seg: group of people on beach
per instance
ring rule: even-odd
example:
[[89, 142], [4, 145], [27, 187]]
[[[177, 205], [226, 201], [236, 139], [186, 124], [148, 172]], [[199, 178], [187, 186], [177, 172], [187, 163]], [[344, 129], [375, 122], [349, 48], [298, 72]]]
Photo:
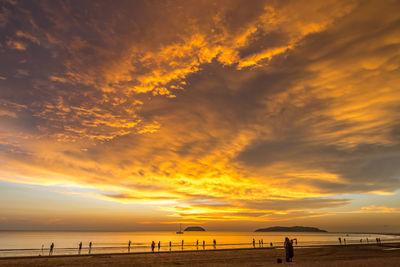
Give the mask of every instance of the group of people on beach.
[[[376, 242], [377, 244], [381, 244], [381, 239], [377, 237], [376, 240]], [[342, 239], [340, 236], [338, 239], [340, 245], [342, 245]], [[343, 238], [343, 244], [346, 245], [347, 245], [346, 240], [346, 238]], [[369, 240], [367, 236], [365, 239], [365, 240], [367, 244], [369, 244]], [[360, 241], [361, 245], [363, 243], [363, 239], [361, 237]]]
[[[54, 242], [52, 242], [49, 248], [49, 256], [52, 256], [54, 251]], [[81, 241], [78, 246], [78, 254], [81, 254], [82, 246], [83, 245]], [[90, 254], [92, 249], [92, 242], [89, 242], [88, 250], [88, 254]], [[44, 245], [42, 245], [41, 250], [42, 255], [44, 251]], [[40, 253], [39, 257], [41, 255]]]
[[[262, 238], [261, 240], [258, 240], [259, 247], [264, 247], [264, 243]], [[252, 244], [254, 249], [255, 247], [256, 249], [256, 242], [254, 238], [253, 239]], [[271, 241], [270, 243], [270, 247], [273, 247], [273, 243]]]
[[[152, 241], [151, 246], [152, 253], [153, 252], [155, 252], [156, 245], [155, 241]], [[158, 249], [158, 251], [160, 251], [161, 245], [161, 241], [159, 241], [157, 245]], [[169, 248], [170, 252], [172, 248], [172, 243], [173, 242], [169, 241]], [[202, 243], [203, 249], [205, 249], [206, 243], [204, 239]], [[213, 242], [214, 250], [216, 247], [216, 239], [214, 239]], [[182, 250], [183, 250], [184, 244], [184, 240], [182, 240], [181, 243]], [[198, 241], [197, 239], [196, 244], [197, 249], [198, 249], [199, 243], [199, 239]], [[130, 248], [130, 240], [129, 242], [129, 250]]]
[[[295, 241], [296, 246], [297, 244], [297, 238], [290, 240], [286, 237], [284, 245], [287, 257], [285, 258], [290, 259], [293, 257], [293, 241]], [[151, 246], [151, 252], [155, 252], [156, 245], [157, 246], [158, 250], [159, 252], [161, 248], [161, 241], [158, 241], [157, 245], [156, 244], [155, 241], [152, 241]], [[49, 249], [49, 256], [53, 255], [54, 249], [54, 242], [52, 242]], [[78, 254], [81, 254], [83, 244], [81, 241], [78, 246]], [[88, 254], [92, 253], [91, 252], [93, 243], [89, 241], [88, 250]], [[132, 244], [133, 244], [131, 240], [129, 240], [128, 245], [128, 253], [130, 252]], [[264, 243], [263, 239], [262, 239], [258, 241], [259, 245], [259, 247], [263, 247]], [[213, 239], [213, 246], [215, 250], [216, 248], [216, 239]], [[206, 243], [204, 239], [202, 243], [203, 249], [205, 249]], [[171, 252], [172, 247], [172, 243], [173, 242], [169, 241], [169, 248]], [[252, 242], [254, 249], [256, 246], [255, 240], [253, 237], [253, 242]], [[184, 246], [184, 240], [182, 240], [181, 242], [182, 250]], [[199, 240], [197, 240], [196, 244], [197, 249], [199, 245]], [[44, 247], [44, 245], [43, 244], [41, 250], [43, 254]], [[270, 247], [273, 247], [273, 243], [271, 241], [270, 243]], [[340, 243], [341, 241], [339, 237]], [[377, 237], [377, 241], [378, 243], [378, 239]]]

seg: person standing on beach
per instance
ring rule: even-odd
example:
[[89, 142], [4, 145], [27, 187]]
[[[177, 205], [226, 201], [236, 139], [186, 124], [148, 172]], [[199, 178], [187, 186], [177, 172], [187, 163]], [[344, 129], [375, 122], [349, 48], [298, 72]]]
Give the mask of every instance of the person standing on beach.
[[205, 240], [203, 240], [203, 251], [205, 248]]
[[293, 243], [292, 242], [287, 236], [285, 239], [284, 245], [285, 251], [286, 262], [292, 262], [292, 259], [294, 255]]
[[216, 249], [216, 239], [213, 240], [214, 249]]
[[131, 240], [129, 240], [128, 245], [128, 254], [130, 252], [131, 246]]
[[158, 245], [158, 253], [160, 250], [161, 244], [159, 240]]
[[169, 248], [171, 252], [171, 250], [172, 244], [170, 240], [169, 242]]
[[80, 242], [79, 245], [78, 253], [81, 254], [82, 244], [82, 242]]
[[346, 238], [344, 238], [344, 239], [343, 242], [344, 240], [344, 245], [346, 245]]
[[155, 242], [153, 241], [152, 240], [151, 247], [153, 254], [154, 252], [155, 246]]
[[261, 239], [261, 247], [263, 247], [263, 239]]
[[182, 250], [183, 250], [184, 242], [184, 240], [181, 241]]
[[54, 247], [54, 243], [51, 243], [49, 252], [49, 256], [51, 256], [53, 253]]
[[253, 237], [253, 248], [255, 248], [255, 239]]
[[338, 239], [339, 241], [340, 246], [342, 244], [341, 237], [339, 237]]
[[197, 249], [198, 249], [199, 241], [198, 239], [196, 242]]
[[89, 249], [88, 254], [92, 253], [91, 252], [92, 246], [92, 242], [90, 242], [89, 245]]

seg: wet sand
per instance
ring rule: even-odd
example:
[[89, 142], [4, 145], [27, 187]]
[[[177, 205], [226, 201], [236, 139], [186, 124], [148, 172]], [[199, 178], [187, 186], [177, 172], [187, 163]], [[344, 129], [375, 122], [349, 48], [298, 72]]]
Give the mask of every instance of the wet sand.
[[0, 266], [200, 266], [204, 267], [209, 266], [280, 266], [285, 265], [308, 266], [399, 266], [400, 260], [400, 243], [393, 243], [382, 246], [368, 245], [332, 246], [300, 248], [295, 248], [295, 255], [293, 263], [276, 264], [277, 258], [284, 258], [284, 249], [259, 248], [255, 249], [194, 251], [150, 253], [114, 254], [70, 256], [37, 257], [0, 259]]

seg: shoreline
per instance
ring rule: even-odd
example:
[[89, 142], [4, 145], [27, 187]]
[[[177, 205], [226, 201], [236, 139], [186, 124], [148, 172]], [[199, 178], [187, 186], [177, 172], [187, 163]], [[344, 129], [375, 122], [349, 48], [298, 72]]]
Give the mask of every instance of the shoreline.
[[[187, 253], [199, 253], [222, 251], [220, 252], [229, 251], [243, 251], [250, 250], [248, 251], [265, 250], [284, 250], [283, 246], [272, 246], [274, 247], [238, 248], [207, 249], [195, 250], [183, 250], [161, 251], [157, 251], [153, 252], [149, 251], [145, 251], [120, 253], [104, 253], [82, 254], [68, 254], [56, 255], [48, 256], [50, 255], [40, 256], [20, 256], [0, 257], [0, 264], [2, 260], [27, 259], [40, 259], [61, 258], [86, 257], [90, 257], [117, 256], [140, 255], [172, 254]], [[294, 247], [294, 249], [305, 249], [328, 248], [335, 248], [342, 247], [340, 248], [353, 247], [365, 247], [396, 248], [400, 248], [400, 241], [397, 242], [383, 243], [379, 245], [375, 243], [367, 244], [355, 244], [339, 245], [341, 244], [333, 245], [299, 245]]]
[[[285, 251], [281, 248], [244, 248], [240, 249], [221, 249], [198, 251], [189, 250], [185, 251], [163, 252], [154, 252], [106, 254], [62, 255], [34, 257], [0, 258], [0, 266], [53, 266], [57, 267], [64, 266], [169, 266], [197, 266], [202, 267], [221, 266], [282, 266], [282, 264], [277, 264], [277, 258], [284, 259]], [[301, 266], [397, 266], [400, 261], [400, 242], [396, 242], [380, 246], [370, 244], [364, 245], [332, 246], [295, 248], [294, 258], [292, 263], [282, 263], [285, 264], [295, 264]]]

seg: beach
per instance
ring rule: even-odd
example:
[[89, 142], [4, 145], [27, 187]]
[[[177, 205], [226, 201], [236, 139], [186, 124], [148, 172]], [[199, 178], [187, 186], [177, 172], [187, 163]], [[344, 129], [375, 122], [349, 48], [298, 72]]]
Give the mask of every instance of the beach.
[[284, 259], [284, 250], [280, 248], [233, 249], [196, 251], [147, 253], [115, 254], [88, 255], [76, 256], [78, 255], [43, 257], [26, 257], [4, 258], [0, 259], [0, 266], [203, 266], [278, 266], [285, 265], [308, 266], [397, 266], [400, 261], [400, 243], [392, 243], [381, 246], [370, 245], [331, 246], [311, 247], [299, 247], [295, 248], [295, 254], [293, 263], [287, 263], [277, 264], [277, 258]]

